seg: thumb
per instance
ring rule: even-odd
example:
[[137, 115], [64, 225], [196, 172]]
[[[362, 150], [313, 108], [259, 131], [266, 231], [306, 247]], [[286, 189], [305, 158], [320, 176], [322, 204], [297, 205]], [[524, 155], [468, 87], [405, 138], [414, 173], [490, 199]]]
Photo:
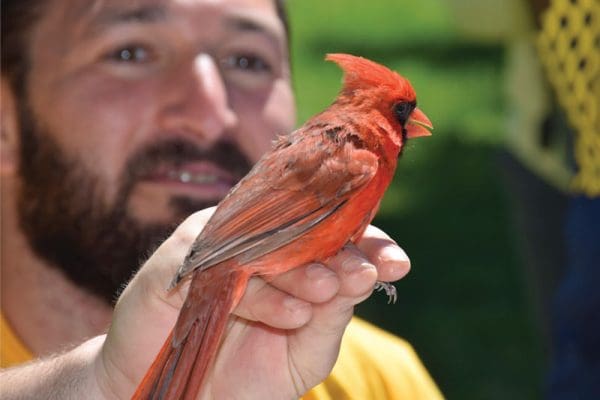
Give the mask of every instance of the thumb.
[[115, 307], [112, 322], [101, 352], [99, 363], [104, 371], [105, 381], [103, 387], [109, 387], [112, 393], [122, 396], [131, 395], [158, 352], [175, 323], [189, 286], [185, 283], [170, 291], [166, 290], [177, 269], [181, 264], [191, 245], [214, 211], [214, 207], [195, 213], [187, 218], [144, 264], [127, 286], [119, 298]]
[[[117, 306], [128, 297], [133, 289], [146, 291], [145, 296], [139, 296], [138, 300], [153, 301], [158, 300], [166, 303], [179, 310], [187, 294], [188, 284], [184, 283], [169, 291], [168, 287], [179, 267], [182, 263], [191, 246], [214, 212], [215, 208], [211, 207], [197, 212], [190, 216], [178, 226], [168, 239], [163, 242], [153, 254], [138, 271], [117, 302]], [[151, 304], [149, 308], [154, 308]]]

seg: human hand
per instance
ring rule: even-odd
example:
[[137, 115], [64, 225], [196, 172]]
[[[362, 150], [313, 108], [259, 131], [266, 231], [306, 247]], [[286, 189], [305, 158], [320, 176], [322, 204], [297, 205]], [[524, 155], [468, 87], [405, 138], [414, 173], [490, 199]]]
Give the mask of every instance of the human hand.
[[[280, 275], [269, 282], [257, 277], [250, 279], [245, 295], [233, 314], [212, 370], [207, 377], [199, 398], [298, 398], [328, 376], [337, 358], [343, 333], [353, 314], [353, 307], [371, 294], [376, 280], [393, 281], [401, 278], [408, 272], [410, 264], [404, 252], [384, 233], [376, 228], [369, 226], [357, 247], [347, 246], [329, 261], [326, 266], [318, 264], [307, 265]], [[133, 392], [174, 325], [186, 294], [187, 286], [167, 293], [166, 288], [193, 241], [214, 210], [204, 210], [193, 215], [180, 225], [170, 238], [161, 245], [125, 289], [116, 306], [111, 327], [97, 354], [94, 369], [100, 389], [106, 398], [128, 398]]]

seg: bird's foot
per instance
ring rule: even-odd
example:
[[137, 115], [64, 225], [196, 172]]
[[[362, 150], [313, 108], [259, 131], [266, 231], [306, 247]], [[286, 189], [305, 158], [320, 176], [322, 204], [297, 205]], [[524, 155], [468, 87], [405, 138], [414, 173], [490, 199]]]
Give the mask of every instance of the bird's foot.
[[392, 303], [396, 303], [397, 299], [397, 291], [396, 287], [392, 284], [387, 282], [379, 281], [377, 281], [374, 286], [374, 290], [381, 291], [385, 291], [385, 292], [388, 297], [388, 304]]

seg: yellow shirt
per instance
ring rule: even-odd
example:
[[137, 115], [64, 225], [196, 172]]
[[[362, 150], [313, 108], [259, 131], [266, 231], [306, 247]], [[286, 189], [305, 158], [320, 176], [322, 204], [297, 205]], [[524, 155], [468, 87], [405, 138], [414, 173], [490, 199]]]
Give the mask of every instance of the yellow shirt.
[[32, 359], [33, 355], [13, 332], [10, 326], [4, 317], [2, 313], [0, 313], [0, 368], [5, 368], [23, 363]]
[[[423, 399], [432, 400], [444, 398], [413, 350], [408, 343], [358, 318], [354, 318], [350, 324], [344, 337], [339, 357], [331, 375], [322, 383], [314, 388], [303, 397], [304, 400], [332, 400], [355, 399], [359, 400], [412, 399]], [[0, 312], [0, 368], [13, 366], [32, 359], [33, 355], [18, 338]]]

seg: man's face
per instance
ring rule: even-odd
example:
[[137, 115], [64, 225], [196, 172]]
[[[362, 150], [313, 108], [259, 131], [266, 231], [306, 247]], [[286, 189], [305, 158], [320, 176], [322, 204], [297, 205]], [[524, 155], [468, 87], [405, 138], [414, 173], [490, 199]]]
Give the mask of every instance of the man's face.
[[[42, 256], [63, 269], [71, 278], [108, 299], [114, 295], [114, 289], [136, 269], [140, 258], [148, 255], [151, 248], [191, 211], [216, 204], [269, 147], [275, 134], [290, 131], [294, 121], [294, 105], [290, 86], [288, 58], [284, 28], [276, 13], [273, 0], [54, 0], [44, 4], [45, 12], [34, 29], [29, 51], [30, 66], [25, 96], [20, 102], [23, 134], [21, 219], [34, 249]], [[101, 290], [94, 285], [101, 279], [108, 279]]]

